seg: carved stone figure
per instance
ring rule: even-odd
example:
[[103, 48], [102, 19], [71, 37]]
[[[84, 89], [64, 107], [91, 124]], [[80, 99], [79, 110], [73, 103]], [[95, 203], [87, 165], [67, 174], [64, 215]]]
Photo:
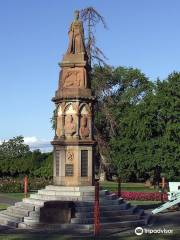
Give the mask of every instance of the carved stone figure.
[[81, 21], [79, 21], [79, 11], [76, 11], [75, 14], [75, 18], [73, 22], [70, 27], [70, 29], [68, 33], [69, 37], [69, 44], [67, 52], [67, 54], [72, 54], [83, 53], [85, 52], [84, 41], [84, 35], [83, 26]]
[[62, 83], [63, 87], [68, 88], [76, 87], [79, 88], [85, 88], [87, 84], [86, 70], [82, 68], [74, 67], [76, 68], [67, 68], [63, 70], [62, 77]]
[[67, 115], [65, 119], [65, 128], [64, 126], [65, 130], [65, 134], [68, 136], [73, 136], [76, 132], [76, 124], [74, 122], [73, 116], [71, 115]]
[[90, 131], [88, 125], [88, 119], [84, 114], [81, 118], [80, 127], [80, 134], [82, 138], [86, 138], [89, 137]]

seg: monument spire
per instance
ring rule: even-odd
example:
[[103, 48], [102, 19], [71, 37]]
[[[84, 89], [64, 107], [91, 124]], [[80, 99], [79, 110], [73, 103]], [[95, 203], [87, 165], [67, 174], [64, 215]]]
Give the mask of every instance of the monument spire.
[[74, 15], [74, 19], [70, 26], [69, 33], [68, 31], [69, 41], [68, 48], [60, 64], [59, 64], [61, 68], [59, 76], [59, 83], [58, 88], [53, 99], [56, 105], [56, 122], [55, 137], [52, 143], [54, 147], [54, 184], [57, 185], [73, 186], [88, 185], [93, 185], [94, 181], [94, 172], [93, 168], [94, 164], [94, 149], [95, 143], [93, 134], [94, 110], [94, 104], [95, 98], [92, 94], [89, 75], [90, 67], [88, 63], [88, 59], [85, 48], [83, 24], [79, 19], [79, 11], [75, 11]]

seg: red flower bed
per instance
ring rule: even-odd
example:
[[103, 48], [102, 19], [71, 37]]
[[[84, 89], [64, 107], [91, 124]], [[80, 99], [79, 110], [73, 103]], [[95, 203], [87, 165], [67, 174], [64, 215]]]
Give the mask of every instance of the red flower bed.
[[[123, 200], [142, 200], [147, 201], [145, 200], [150, 201], [161, 201], [161, 193], [159, 192], [121, 192], [121, 197], [125, 199]], [[163, 198], [166, 202], [167, 198], [167, 193], [164, 193], [163, 196]]]

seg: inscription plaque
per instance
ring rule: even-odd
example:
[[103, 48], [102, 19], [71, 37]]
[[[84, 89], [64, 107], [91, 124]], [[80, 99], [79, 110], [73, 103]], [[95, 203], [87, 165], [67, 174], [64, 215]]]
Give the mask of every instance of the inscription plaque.
[[73, 164], [66, 164], [65, 167], [65, 176], [73, 176]]
[[81, 150], [81, 176], [83, 177], [87, 177], [88, 175], [88, 150]]
[[59, 163], [60, 153], [61, 152], [57, 151], [55, 153], [55, 160], [56, 172], [56, 176], [59, 176]]

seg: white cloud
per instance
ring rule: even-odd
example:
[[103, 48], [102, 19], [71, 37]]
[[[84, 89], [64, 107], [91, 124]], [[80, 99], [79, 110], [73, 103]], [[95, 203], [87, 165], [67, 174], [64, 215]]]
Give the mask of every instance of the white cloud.
[[[37, 149], [40, 149], [41, 152], [51, 152], [53, 149], [51, 143], [50, 145], [50, 140], [40, 139], [35, 136], [30, 136], [32, 137], [27, 136], [29, 137], [24, 137], [24, 143], [28, 145], [29, 145], [31, 151], [33, 151]], [[2, 144], [2, 140], [0, 140], [0, 144]], [[9, 140], [4, 140], [7, 141]]]
[[38, 142], [38, 139], [35, 137], [24, 137], [24, 143], [30, 145], [28, 144], [32, 144]]
[[41, 152], [48, 152], [52, 151], [52, 145], [51, 145], [49, 140], [39, 139], [37, 137], [33, 136], [31, 137], [24, 137], [24, 143], [28, 145], [29, 145], [30, 149], [31, 150], [33, 151], [37, 149], [40, 149]]

